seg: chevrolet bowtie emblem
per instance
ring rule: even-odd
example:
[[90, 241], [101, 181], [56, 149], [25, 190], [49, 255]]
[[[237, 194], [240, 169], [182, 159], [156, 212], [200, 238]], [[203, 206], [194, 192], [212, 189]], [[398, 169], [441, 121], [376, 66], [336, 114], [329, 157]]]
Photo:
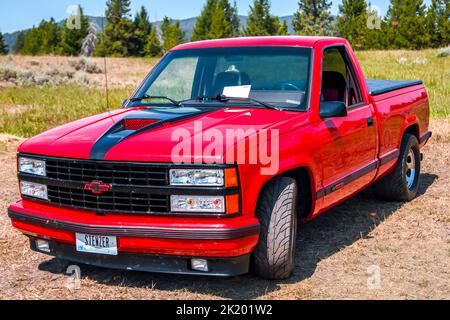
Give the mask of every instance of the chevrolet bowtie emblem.
[[84, 186], [84, 190], [90, 191], [94, 194], [101, 194], [107, 192], [111, 190], [111, 185], [107, 184], [103, 184], [103, 182], [101, 181], [91, 181], [93, 182], [89, 183]]

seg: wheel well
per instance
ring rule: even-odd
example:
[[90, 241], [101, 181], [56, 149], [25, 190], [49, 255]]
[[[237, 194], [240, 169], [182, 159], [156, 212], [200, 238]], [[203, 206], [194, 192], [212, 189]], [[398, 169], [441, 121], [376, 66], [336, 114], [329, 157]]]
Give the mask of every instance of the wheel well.
[[311, 214], [312, 208], [312, 181], [310, 173], [306, 167], [300, 167], [286, 172], [274, 177], [268, 181], [266, 183], [261, 189], [259, 196], [259, 198], [264, 189], [268, 182], [278, 177], [289, 177], [294, 178], [296, 182], [299, 190], [298, 197], [298, 218], [305, 218]]
[[301, 218], [305, 218], [311, 214], [312, 206], [312, 181], [309, 170], [304, 167], [300, 167], [282, 174], [284, 176], [288, 176], [296, 180], [299, 191], [298, 198], [299, 203], [298, 210], [298, 216]]
[[411, 125], [405, 129], [404, 134], [409, 134], [414, 135], [419, 141], [420, 139], [420, 133], [418, 124], [415, 124]]

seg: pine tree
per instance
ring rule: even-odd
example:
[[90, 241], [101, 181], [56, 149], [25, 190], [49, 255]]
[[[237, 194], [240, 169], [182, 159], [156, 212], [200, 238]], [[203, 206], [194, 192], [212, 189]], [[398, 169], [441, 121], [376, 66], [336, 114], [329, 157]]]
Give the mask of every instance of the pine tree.
[[442, 35], [442, 40], [440, 44], [440, 46], [448, 46], [450, 43], [450, 0], [443, 0], [444, 4], [443, 5], [443, 9], [439, 15], [437, 16], [439, 17], [438, 22], [438, 27]]
[[423, 0], [392, 0], [386, 16], [386, 22], [388, 26], [387, 38], [390, 47], [395, 48], [420, 49], [429, 46], [431, 42], [426, 22], [425, 7]]
[[137, 13], [133, 22], [133, 28], [142, 32], [148, 35], [149, 35], [152, 30], [152, 25], [149, 21], [148, 13], [144, 6], [143, 5], [138, 13]]
[[88, 33], [89, 26], [89, 22], [87, 18], [83, 13], [83, 9], [79, 5], [77, 10], [76, 15], [67, 20], [63, 27], [59, 52], [64, 55], [76, 56], [80, 54], [83, 41]]
[[366, 36], [368, 32], [367, 21], [368, 16], [367, 11], [368, 8], [365, 0], [343, 0], [341, 5], [339, 6], [338, 27], [339, 35], [347, 39], [354, 47], [358, 48], [362, 48], [364, 45]]
[[280, 26], [278, 30], [278, 35], [282, 36], [289, 35], [290, 35], [289, 30], [289, 28], [286, 20], [284, 20], [282, 24]]
[[179, 21], [173, 24], [171, 19], [167, 17], [164, 17], [163, 22], [161, 26], [162, 46], [163, 52], [167, 52], [174, 47], [180, 44], [184, 41], [185, 36], [185, 32], [181, 29]]
[[295, 31], [298, 35], [317, 36], [330, 36], [334, 34], [333, 25], [333, 18], [330, 11], [331, 3], [327, 0], [300, 0], [298, 4], [298, 10], [294, 15], [293, 26]]
[[2, 33], [0, 31], [0, 55], [4, 55], [8, 53], [8, 48], [6, 44]]
[[203, 9], [195, 24], [192, 37], [192, 41], [231, 37], [239, 35], [239, 17], [238, 17], [236, 4], [235, 2], [233, 7], [228, 0], [208, 0]]
[[152, 25], [149, 20], [148, 13], [143, 5], [140, 10], [136, 15], [132, 25], [133, 32], [132, 43], [133, 46], [130, 53], [133, 55], [141, 56], [145, 55], [145, 47], [147, 42], [147, 38], [148, 38], [152, 30]]
[[156, 27], [152, 27], [151, 31], [147, 38], [147, 41], [145, 47], [145, 54], [146, 56], [155, 57], [160, 56], [162, 53], [162, 49], [158, 34], [157, 29]]
[[250, 6], [250, 10], [248, 18], [247, 27], [244, 32], [246, 36], [265, 36], [278, 35], [280, 31], [280, 22], [278, 18], [271, 15], [270, 11], [271, 7], [271, 4], [269, 0], [254, 0], [253, 6]]
[[432, 0], [431, 4], [427, 12], [426, 18], [427, 22], [428, 31], [430, 35], [431, 46], [436, 47], [447, 45], [450, 43], [450, 0]]
[[202, 10], [199, 17], [198, 17], [194, 27], [193, 32], [191, 39], [192, 41], [207, 40], [211, 25], [214, 13], [217, 6], [217, 0], [207, 0], [207, 1]]
[[225, 11], [223, 9], [220, 4], [217, 4], [213, 16], [211, 23], [210, 30], [207, 36], [208, 39], [213, 39], [228, 38], [233, 36], [233, 27], [231, 23], [227, 19], [225, 15]]
[[107, 24], [104, 29], [104, 31], [100, 36], [100, 42], [96, 49], [96, 55], [102, 56], [106, 55], [123, 57], [124, 56], [128, 56], [133, 53], [133, 45], [132, 22], [129, 15], [130, 9], [130, 0], [108, 0], [107, 3], [106, 16]]
[[129, 14], [131, 10], [130, 7], [131, 5], [130, 0], [108, 0], [106, 4], [107, 7], [105, 15], [107, 19], [107, 21], [111, 24], [117, 23], [120, 20], [125, 19], [129, 19]]
[[39, 27], [39, 35], [42, 39], [41, 48], [40, 46], [39, 54], [54, 54], [58, 53], [59, 46], [61, 37], [61, 28], [52, 17], [49, 21], [43, 21]]
[[23, 40], [23, 45], [19, 53], [29, 55], [33, 55], [54, 54], [58, 53], [61, 35], [61, 29], [52, 17], [49, 21], [43, 20], [38, 27], [34, 27], [26, 33], [21, 41]]
[[36, 27], [33, 26], [33, 28], [25, 33], [23, 46], [20, 52], [21, 54], [28, 55], [37, 55], [40, 53], [40, 49], [42, 45], [42, 40], [40, 34], [40, 30]]
[[218, 5], [222, 10], [223, 10], [226, 21], [231, 25], [231, 32], [226, 36], [229, 37], [239, 36], [240, 22], [237, 7], [236, 1], [234, 1], [233, 7], [230, 3], [229, 0], [219, 0]]

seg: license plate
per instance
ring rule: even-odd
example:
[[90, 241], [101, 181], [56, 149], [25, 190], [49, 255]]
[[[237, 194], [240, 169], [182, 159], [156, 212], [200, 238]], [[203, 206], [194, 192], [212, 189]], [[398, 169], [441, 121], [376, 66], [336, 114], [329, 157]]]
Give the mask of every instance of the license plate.
[[76, 233], [76, 250], [79, 252], [94, 253], [98, 254], [111, 255], [118, 255], [117, 244], [117, 238], [114, 236], [106, 236], [94, 235], [82, 234]]

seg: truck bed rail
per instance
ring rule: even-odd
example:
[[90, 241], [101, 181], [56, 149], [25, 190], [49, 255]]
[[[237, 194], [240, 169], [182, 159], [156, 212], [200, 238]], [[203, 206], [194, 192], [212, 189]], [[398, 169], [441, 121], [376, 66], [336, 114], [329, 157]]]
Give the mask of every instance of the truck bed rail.
[[372, 96], [376, 96], [393, 91], [417, 85], [422, 85], [423, 81], [419, 80], [415, 81], [405, 81], [387, 80], [367, 79], [367, 84], [369, 91]]

